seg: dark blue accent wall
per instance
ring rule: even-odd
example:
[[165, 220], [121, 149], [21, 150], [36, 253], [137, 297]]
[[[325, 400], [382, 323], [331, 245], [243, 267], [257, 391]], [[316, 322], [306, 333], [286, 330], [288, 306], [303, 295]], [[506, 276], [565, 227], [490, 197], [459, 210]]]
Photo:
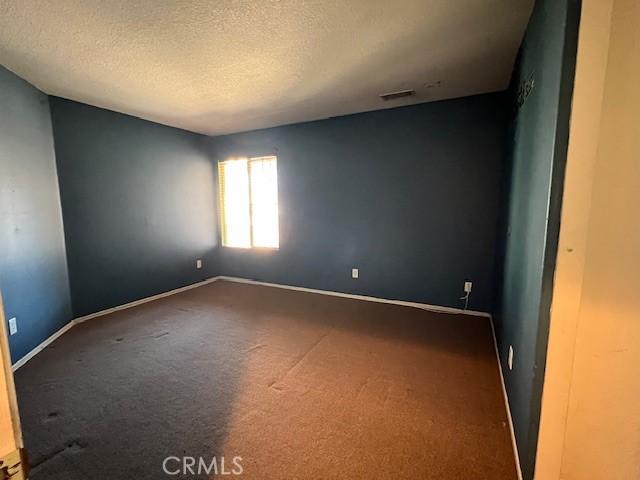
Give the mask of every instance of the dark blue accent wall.
[[7, 319], [17, 317], [18, 332], [9, 338], [12, 361], [17, 361], [72, 319], [62, 220], [48, 99], [46, 95], [0, 66], [0, 283]]
[[[524, 478], [533, 479], [549, 326], [549, 318], [560, 220], [562, 192], [566, 159], [580, 9], [579, 0], [538, 0], [536, 4], [519, 56], [511, 87], [512, 116], [508, 136], [508, 209], [505, 216], [502, 258], [501, 292], [495, 316], [500, 358], [502, 363]], [[514, 347], [513, 371], [508, 370], [507, 363], [509, 345]]]
[[[318, 121], [207, 139], [213, 162], [237, 156], [256, 156], [275, 153], [278, 157], [278, 169], [281, 243], [278, 251], [256, 251], [219, 247], [218, 252], [220, 274], [299, 286], [456, 307], [462, 307], [463, 281], [468, 280], [475, 282], [469, 308], [484, 311], [491, 310], [494, 282], [494, 255], [502, 176], [505, 121], [503, 95], [494, 94], [353, 115]], [[360, 268], [360, 279], [351, 279], [351, 267]]]
[[[215, 177], [211, 161], [202, 149], [202, 136], [121, 114], [58, 98], [51, 98], [56, 153], [64, 218], [70, 280], [74, 315], [81, 316], [197, 282], [215, 274], [213, 259], [217, 240], [215, 205]], [[200, 258], [204, 260], [204, 269], [197, 270], [195, 261]]]

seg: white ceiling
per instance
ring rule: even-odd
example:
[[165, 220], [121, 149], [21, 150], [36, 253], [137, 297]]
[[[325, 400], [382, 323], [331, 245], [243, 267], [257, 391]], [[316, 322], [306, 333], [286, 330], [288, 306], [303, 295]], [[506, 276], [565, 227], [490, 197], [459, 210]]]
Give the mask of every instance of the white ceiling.
[[[507, 86], [534, 0], [74, 0], [0, 0], [0, 63], [45, 92], [181, 128], [212, 135], [293, 123], [364, 111], [502, 90]], [[379, 94], [406, 88], [416, 89], [417, 96], [389, 102], [381, 101]]]

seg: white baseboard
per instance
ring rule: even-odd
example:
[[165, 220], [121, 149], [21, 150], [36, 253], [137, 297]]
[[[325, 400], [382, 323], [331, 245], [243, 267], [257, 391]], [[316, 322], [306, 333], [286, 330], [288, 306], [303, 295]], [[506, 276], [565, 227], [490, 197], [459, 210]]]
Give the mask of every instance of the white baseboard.
[[79, 317], [74, 319], [74, 323], [78, 324], [88, 320], [140, 305], [182, 292], [208, 284], [215, 281], [220, 277], [213, 277], [203, 281], [158, 294], [153, 296], [147, 297], [114, 307]]
[[514, 427], [507, 393], [504, 378], [498, 347], [496, 335], [493, 320], [491, 317], [490, 322], [495, 350], [499, 373], [500, 374], [501, 384], [505, 405], [512, 443], [518, 478], [520, 480], [524, 479], [523, 478], [519, 458], [518, 448], [516, 441]]
[[59, 337], [65, 333], [74, 326], [87, 320], [139, 305], [165, 297], [201, 286], [215, 281], [218, 277], [213, 277], [206, 280], [165, 292], [128, 303], [73, 319], [62, 328], [44, 341], [12, 365], [12, 371], [16, 371], [31, 359]]
[[341, 297], [366, 301], [391, 304], [412, 307], [439, 313], [456, 314], [461, 314], [491, 318], [490, 314], [486, 312], [459, 309], [455, 308], [421, 303], [389, 299], [338, 292], [286, 285], [264, 282], [237, 277], [219, 276], [216, 280], [225, 280], [240, 283], [245, 283], [272, 287], [320, 294]]
[[15, 372], [32, 358], [44, 349], [55, 340], [66, 332], [75, 325], [74, 321], [72, 320], [59, 330], [49, 337], [44, 341], [24, 356], [14, 364], [12, 366], [12, 371]]
[[439, 313], [471, 315], [492, 318], [489, 313], [427, 304], [359, 295], [301, 287], [256, 281], [237, 277], [217, 276], [200, 282], [182, 287], [138, 300], [86, 315], [74, 319], [19, 360], [11, 367], [14, 372], [63, 334], [75, 325], [91, 319], [140, 305], [208, 284], [220, 280], [225, 280], [240, 283], [252, 284], [320, 294], [380, 303], [384, 303], [412, 307]]

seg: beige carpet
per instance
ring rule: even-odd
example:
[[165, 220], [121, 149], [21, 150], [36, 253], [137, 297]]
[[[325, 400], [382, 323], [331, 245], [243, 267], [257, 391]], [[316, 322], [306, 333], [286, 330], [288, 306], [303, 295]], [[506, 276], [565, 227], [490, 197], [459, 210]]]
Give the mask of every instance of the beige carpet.
[[[215, 455], [217, 467], [224, 456], [226, 472], [233, 469], [232, 457], [241, 457], [242, 478], [261, 479], [449, 479], [500, 480], [517, 478], [495, 354], [488, 319], [468, 316], [437, 314], [417, 309], [251, 285], [219, 282], [87, 322], [72, 329], [16, 373], [16, 378], [26, 443], [34, 467], [30, 480], [216, 478], [213, 474], [169, 476], [161, 468], [165, 457], [204, 457], [209, 465]], [[182, 460], [167, 464], [173, 472], [183, 464]]]

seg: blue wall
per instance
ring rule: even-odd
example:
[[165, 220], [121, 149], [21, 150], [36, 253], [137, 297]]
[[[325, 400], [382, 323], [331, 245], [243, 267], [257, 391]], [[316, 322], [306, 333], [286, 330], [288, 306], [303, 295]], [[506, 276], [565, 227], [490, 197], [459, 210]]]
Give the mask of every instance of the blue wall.
[[[492, 306], [494, 282], [494, 259], [502, 175], [504, 136], [506, 120], [502, 95], [487, 95], [353, 115], [326, 120], [207, 139], [213, 162], [231, 157], [278, 154], [278, 167], [281, 245], [279, 251], [256, 251], [219, 247], [220, 274], [300, 286], [456, 307], [462, 307], [463, 281], [472, 280], [474, 287], [469, 308], [488, 312]], [[360, 279], [351, 279], [351, 267], [360, 268]]]
[[[525, 480], [533, 478], [548, 335], [550, 306], [560, 220], [561, 201], [568, 140], [568, 131], [577, 44], [580, 4], [579, 0], [539, 0], [536, 4], [520, 53], [511, 88], [513, 116], [509, 131], [508, 161], [508, 209], [506, 213], [503, 246], [502, 291], [495, 316], [500, 358], [503, 367], [523, 473]], [[507, 361], [509, 345], [514, 347], [513, 371], [508, 370]], [[519, 109], [518, 93], [531, 87], [533, 81], [533, 87]]]
[[[214, 174], [212, 164], [201, 147], [202, 136], [125, 115], [58, 98], [51, 98], [51, 105], [67, 247], [69, 271], [74, 315], [80, 316], [187, 285], [215, 275], [213, 260], [217, 234], [216, 227]], [[195, 261], [200, 258], [204, 260], [204, 269], [197, 270]]]
[[11, 355], [14, 363], [72, 319], [63, 230], [50, 115], [47, 96], [0, 66], [0, 167], [0, 283], [7, 319], [17, 317], [18, 333], [10, 337]]
[[[57, 98], [51, 99], [74, 313], [80, 316], [201, 280], [218, 273], [281, 283], [460, 307], [463, 281], [475, 282], [469, 308], [490, 311], [495, 278], [495, 239], [499, 207], [505, 123], [503, 95], [488, 95], [369, 113], [228, 136], [208, 138], [131, 117]], [[259, 155], [276, 152], [278, 156], [281, 218], [281, 250], [274, 252], [216, 248], [215, 160], [238, 155]], [[360, 280], [351, 280], [350, 273], [353, 266], [360, 268]], [[204, 270], [194, 270], [197, 257], [205, 260]]]

